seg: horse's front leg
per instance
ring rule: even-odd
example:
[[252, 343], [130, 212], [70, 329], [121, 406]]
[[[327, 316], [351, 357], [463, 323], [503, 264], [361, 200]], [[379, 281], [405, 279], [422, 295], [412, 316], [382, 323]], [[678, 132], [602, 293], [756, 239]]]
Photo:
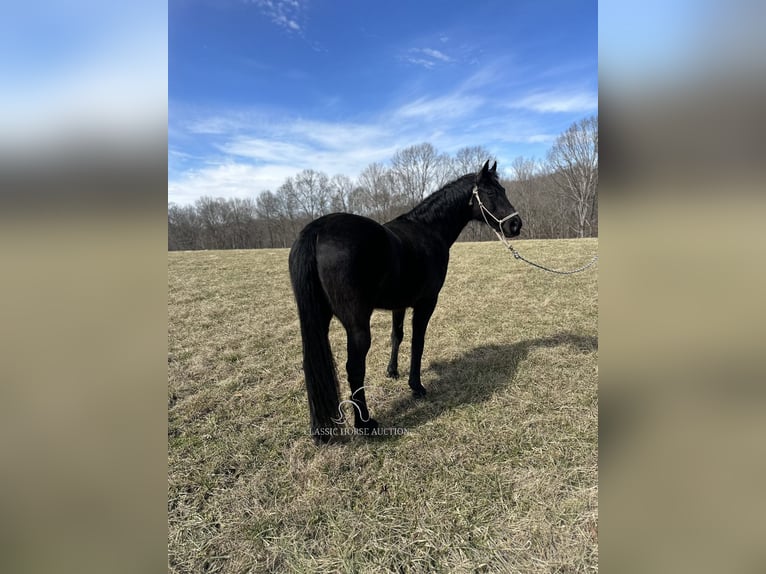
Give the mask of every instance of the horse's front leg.
[[426, 395], [426, 390], [421, 383], [421, 363], [424, 346], [425, 333], [430, 319], [436, 305], [437, 297], [419, 303], [415, 306], [413, 311], [412, 332], [412, 344], [411, 363], [409, 377], [409, 385], [412, 390], [413, 396], [418, 397], [422, 397]]
[[399, 378], [398, 363], [398, 358], [399, 350], [403, 337], [403, 326], [406, 310], [406, 308], [392, 311], [391, 355], [386, 373], [388, 377], [395, 378]]

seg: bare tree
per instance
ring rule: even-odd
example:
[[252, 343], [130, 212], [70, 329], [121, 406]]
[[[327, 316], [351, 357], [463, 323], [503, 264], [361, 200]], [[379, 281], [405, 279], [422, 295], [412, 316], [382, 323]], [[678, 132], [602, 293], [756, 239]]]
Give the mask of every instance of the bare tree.
[[587, 232], [594, 233], [593, 224], [598, 181], [598, 121], [594, 115], [573, 124], [562, 134], [557, 139], [548, 154], [548, 160], [555, 183], [570, 201], [575, 215], [575, 232], [578, 237], [585, 237]]
[[202, 196], [195, 203], [195, 208], [201, 224], [201, 249], [216, 249], [222, 247], [225, 221], [225, 217], [221, 208], [222, 198], [217, 199], [207, 196]]
[[233, 198], [227, 201], [227, 222], [226, 226], [227, 236], [227, 242], [230, 248], [241, 249], [246, 248], [254, 243], [254, 230], [251, 224], [255, 215], [255, 205], [251, 198]]
[[521, 238], [550, 238], [571, 236], [571, 219], [566, 197], [562, 194], [549, 173], [545, 172], [544, 165], [531, 159], [516, 158], [512, 165], [513, 179], [501, 181], [508, 192], [509, 198], [520, 214], [524, 223]]
[[349, 198], [354, 187], [352, 181], [348, 176], [341, 174], [337, 174], [331, 178], [329, 183], [330, 195], [330, 209], [334, 212], [349, 212]]
[[392, 172], [381, 163], [372, 163], [361, 172], [358, 178], [358, 184], [353, 202], [356, 213], [367, 215], [377, 220], [381, 221], [388, 217], [397, 201], [394, 193], [393, 176]]
[[[329, 178], [324, 173], [309, 169], [287, 178], [275, 193], [264, 191], [255, 200], [202, 197], [190, 206], [168, 205], [168, 249], [213, 249], [275, 247], [289, 247], [302, 227], [310, 220], [332, 211], [343, 211], [366, 215], [382, 222], [394, 218], [452, 179], [477, 170], [488, 159], [495, 162], [495, 156], [482, 146], [463, 147], [452, 157], [438, 153], [431, 144], [424, 143], [396, 151], [389, 164], [373, 163], [363, 170], [355, 183], [343, 173]], [[597, 235], [598, 134], [596, 117], [590, 117], [572, 125], [555, 141], [545, 164], [530, 158], [517, 157], [511, 164], [508, 177], [502, 181], [524, 221], [523, 236], [545, 238]], [[475, 241], [495, 238], [483, 222], [471, 222], [458, 239]]]
[[313, 219], [329, 212], [331, 194], [329, 180], [326, 174], [310, 169], [305, 169], [299, 173], [292, 179], [289, 191], [292, 198], [300, 210], [300, 214], [310, 219]]
[[513, 179], [519, 183], [519, 192], [526, 193], [532, 189], [532, 183], [535, 177], [541, 173], [542, 169], [538, 162], [532, 158], [525, 158], [518, 155], [511, 164], [511, 170], [513, 175]]
[[424, 143], [399, 150], [395, 153], [391, 161], [391, 169], [398, 192], [405, 198], [409, 207], [416, 205], [429, 193], [434, 191], [448, 180], [451, 172], [447, 156], [438, 154], [435, 148], [429, 143]]
[[258, 218], [265, 223], [268, 239], [268, 247], [276, 247], [276, 237], [278, 233], [279, 221], [278, 199], [270, 190], [266, 190], [259, 195], [256, 199], [256, 213]]
[[348, 209], [350, 213], [362, 215], [367, 215], [371, 212], [368, 208], [368, 195], [366, 190], [359, 185], [358, 185], [353, 188], [348, 197]]
[[534, 195], [540, 207], [542, 214], [536, 237], [545, 238], [565, 238], [574, 236], [575, 227], [572, 220], [574, 212], [570, 209], [568, 198], [562, 194], [551, 173], [545, 171], [538, 181], [539, 191]]
[[456, 178], [471, 172], [477, 172], [487, 159], [492, 163], [498, 159], [482, 146], [468, 146], [460, 149], [456, 152], [455, 157], [451, 159], [451, 178]]
[[193, 250], [201, 248], [201, 223], [195, 207], [190, 205], [182, 206], [172, 203], [168, 207], [168, 250]]
[[281, 225], [283, 236], [282, 240], [285, 246], [289, 245], [297, 235], [300, 229], [302, 223], [306, 218], [305, 212], [298, 202], [293, 178], [288, 177], [282, 185], [278, 189], [276, 193], [280, 203], [280, 210], [282, 214], [282, 225]]
[[541, 166], [532, 158], [525, 158], [518, 155], [511, 164], [511, 180], [504, 184], [514, 206], [522, 215], [524, 223], [522, 230], [522, 237], [537, 237], [540, 233], [541, 224], [544, 218], [549, 217], [548, 206], [545, 201], [544, 189], [541, 183]]

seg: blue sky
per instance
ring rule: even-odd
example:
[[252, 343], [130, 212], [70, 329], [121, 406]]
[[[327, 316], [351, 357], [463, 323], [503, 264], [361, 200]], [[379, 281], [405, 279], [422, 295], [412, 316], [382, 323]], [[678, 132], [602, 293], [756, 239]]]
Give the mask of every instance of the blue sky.
[[386, 162], [396, 150], [427, 141], [441, 152], [453, 153], [464, 146], [482, 145], [498, 157], [501, 170], [518, 156], [543, 158], [553, 139], [574, 121], [597, 112], [597, 3], [589, 0], [514, 1], [228, 0], [170, 0], [168, 50], [169, 146], [169, 202], [190, 203], [201, 196], [254, 197], [265, 189], [276, 190], [287, 177], [308, 168], [355, 177], [371, 162]]

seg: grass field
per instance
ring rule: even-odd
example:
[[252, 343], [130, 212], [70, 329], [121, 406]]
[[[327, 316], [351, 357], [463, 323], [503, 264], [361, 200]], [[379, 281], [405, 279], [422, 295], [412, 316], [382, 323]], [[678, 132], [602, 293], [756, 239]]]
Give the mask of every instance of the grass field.
[[[414, 572], [587, 572], [597, 570], [597, 375], [597, 267], [568, 278], [547, 274], [512, 259], [499, 243], [455, 244], [445, 285], [427, 333], [422, 380], [430, 395], [413, 400], [406, 382], [410, 336], [408, 312], [400, 358], [401, 380], [386, 379], [391, 313], [376, 310], [372, 322], [372, 347], [368, 356], [366, 390], [371, 413], [383, 427], [402, 429], [400, 435], [373, 438], [353, 437], [344, 443], [316, 447], [309, 435], [307, 400], [302, 377], [299, 327], [289, 282], [286, 250], [169, 252], [168, 457], [169, 570], [173, 572]], [[526, 257], [560, 267], [574, 267], [586, 262], [598, 247], [597, 240], [516, 241], [515, 245]], [[345, 332], [334, 319], [330, 334], [338, 366], [345, 365]], [[348, 398], [348, 387], [341, 367], [341, 397]]]

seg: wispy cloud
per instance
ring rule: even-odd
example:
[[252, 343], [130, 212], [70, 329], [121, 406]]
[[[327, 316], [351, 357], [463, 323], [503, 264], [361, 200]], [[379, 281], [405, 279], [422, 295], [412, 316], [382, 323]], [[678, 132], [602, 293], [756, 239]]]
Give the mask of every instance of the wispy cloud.
[[286, 119], [279, 123], [272, 125], [267, 134], [235, 135], [215, 147], [221, 152], [229, 156], [253, 161], [257, 163], [287, 166], [296, 171], [308, 168], [317, 169], [331, 174], [342, 173], [352, 175], [359, 172], [369, 163], [386, 159], [407, 140], [400, 139], [400, 133], [382, 124], [356, 124], [352, 123], [338, 124], [329, 122]]
[[271, 165], [255, 165], [251, 163], [228, 160], [215, 165], [199, 167], [185, 172], [180, 178], [170, 181], [168, 187], [168, 201], [182, 204], [192, 203], [201, 196], [223, 197], [230, 198], [237, 197], [242, 198], [256, 196], [259, 191], [266, 189], [275, 190], [288, 177], [295, 174], [289, 166]]
[[436, 64], [432, 61], [421, 58], [407, 57], [406, 60], [408, 62], [415, 65], [421, 66], [427, 69], [431, 69], [435, 67]]
[[557, 135], [553, 134], [533, 134], [526, 137], [523, 141], [530, 143], [548, 143], [552, 142], [556, 139]]
[[220, 135], [229, 133], [242, 125], [242, 119], [231, 116], [209, 116], [211, 117], [196, 118], [188, 122], [185, 126], [186, 130], [191, 134], [204, 135]]
[[404, 58], [404, 60], [412, 64], [421, 66], [429, 69], [433, 68], [439, 64], [455, 63], [455, 59], [451, 57], [442, 51], [431, 48], [413, 48], [408, 51]]
[[169, 127], [174, 144], [192, 145], [192, 157], [175, 154], [169, 160], [173, 167], [168, 192], [170, 201], [187, 203], [202, 195], [233, 197], [252, 197], [267, 189], [274, 191], [289, 177], [304, 169], [315, 169], [331, 175], [341, 173], [353, 178], [372, 162], [387, 162], [396, 150], [427, 141], [443, 152], [452, 153], [465, 146], [483, 145], [496, 154], [502, 165], [507, 165], [518, 155], [543, 154], [561, 129], [562, 114], [592, 113], [597, 107], [597, 96], [585, 90], [537, 90], [521, 94], [512, 102], [498, 95], [508, 92], [508, 76], [502, 66], [487, 64], [448, 92], [422, 93], [393, 103], [385, 109], [356, 121], [339, 122], [332, 119], [295, 116], [273, 108], [257, 108], [222, 110], [185, 110], [186, 116], [173, 118]]
[[301, 21], [304, 16], [303, 6], [299, 0], [253, 0], [254, 4], [277, 25], [288, 31], [294, 32], [298, 32], [302, 31]]
[[[427, 141], [443, 152], [453, 153], [459, 148], [471, 145], [488, 145], [501, 157], [500, 147], [507, 144], [538, 143], [548, 139], [532, 127], [516, 125], [493, 118], [477, 118], [476, 111], [483, 103], [477, 96], [454, 95], [440, 98], [423, 98], [404, 104], [364, 123], [342, 123], [294, 118], [273, 119], [266, 127], [259, 118], [247, 120], [249, 114], [233, 113], [232, 120], [220, 115], [191, 124], [208, 149], [193, 156], [171, 152], [168, 193], [169, 201], [188, 204], [202, 195], [229, 197], [254, 197], [266, 189], [276, 191], [286, 179], [304, 169], [315, 169], [331, 175], [342, 173], [353, 178], [372, 162], [388, 162], [396, 150]], [[463, 116], [459, 125], [452, 122], [457, 114]], [[227, 126], [232, 128], [228, 133], [222, 133]]]
[[395, 130], [383, 119], [373, 123], [340, 123], [284, 117], [276, 120], [272, 117], [267, 124], [260, 113], [236, 111], [229, 114], [215, 114], [209, 118], [185, 123], [209, 146], [204, 163], [195, 165], [174, 152], [169, 160], [173, 167], [168, 188], [169, 201], [187, 204], [202, 195], [230, 197], [252, 197], [267, 189], [274, 191], [289, 177], [304, 169], [315, 169], [331, 175], [340, 173], [354, 177], [372, 162], [387, 161], [396, 150], [414, 143], [400, 130]]
[[420, 49], [420, 52], [434, 59], [439, 60], [446, 62], [451, 62], [454, 60], [442, 52], [438, 50], [428, 48]]
[[423, 97], [403, 105], [396, 110], [395, 115], [402, 118], [409, 119], [417, 118], [427, 120], [463, 117], [471, 114], [482, 105], [484, 100], [480, 97], [473, 95], [458, 93], [454, 93], [445, 96], [433, 98]]
[[598, 106], [598, 98], [596, 92], [584, 91], [568, 91], [556, 90], [558, 91], [536, 92], [510, 103], [511, 108], [525, 109], [541, 113], [584, 113], [595, 111]]

